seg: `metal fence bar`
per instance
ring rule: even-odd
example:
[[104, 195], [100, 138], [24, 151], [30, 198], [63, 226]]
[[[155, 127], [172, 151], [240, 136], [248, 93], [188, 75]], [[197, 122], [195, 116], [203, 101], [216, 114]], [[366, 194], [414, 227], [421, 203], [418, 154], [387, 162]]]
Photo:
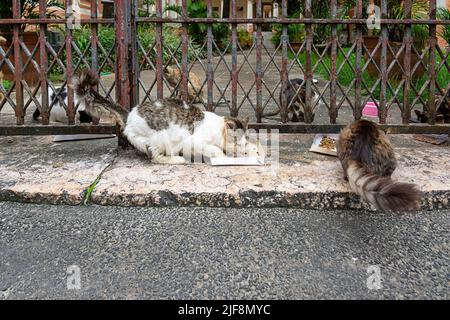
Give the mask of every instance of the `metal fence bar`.
[[[189, 42], [188, 29], [188, 23], [182, 23], [182, 61], [181, 80], [182, 96], [184, 101], [188, 101], [189, 72], [188, 59]], [[182, 0], [182, 18], [188, 18], [187, 5], [187, 0]]]
[[[263, 105], [262, 96], [262, 81], [263, 77], [262, 62], [262, 44], [263, 40], [262, 31], [262, 25], [257, 23], [256, 40], [256, 70], [255, 75], [256, 79], [256, 120], [258, 123], [262, 123], [263, 110], [262, 103]], [[256, 15], [258, 18], [262, 17], [262, 0], [257, 0], [256, 9]]]
[[[338, 110], [337, 109], [337, 98], [336, 94], [337, 88], [337, 48], [338, 44], [337, 25], [332, 25], [331, 46], [331, 63], [330, 86], [330, 107], [329, 114], [331, 123], [336, 123]], [[331, 17], [336, 19], [337, 13], [337, 0], [331, 0]]]
[[[49, 108], [48, 89], [47, 80], [48, 76], [47, 72], [48, 64], [48, 60], [46, 42], [47, 24], [40, 24], [39, 29], [39, 35], [40, 57], [40, 76], [41, 98], [41, 109], [42, 123], [47, 126], [49, 123], [50, 112]], [[46, 18], [47, 8], [47, 0], [39, 0], [39, 18]]]
[[[305, 71], [305, 75], [304, 75], [306, 86], [306, 92], [305, 97], [306, 101], [305, 106], [305, 123], [312, 123], [313, 119], [312, 115], [313, 113], [312, 98], [312, 81], [313, 77], [312, 62], [312, 58], [313, 36], [314, 36], [313, 27], [311, 23], [306, 23], [306, 48]], [[312, 7], [311, 0], [305, 0], [305, 18], [312, 18]]]
[[[237, 48], [237, 24], [233, 22], [232, 27], [232, 33], [231, 37], [232, 45], [232, 61], [231, 74], [232, 88], [231, 107], [230, 114], [234, 117], [238, 116], [237, 96], [238, 82], [238, 74], [239, 72], [237, 66], [238, 61], [237, 60], [238, 51]], [[236, 18], [236, 0], [231, 0], [231, 7], [232, 5], [231, 12], [232, 18]]]
[[139, 15], [138, 12], [138, 0], [128, 0], [131, 1], [130, 26], [130, 37], [129, 44], [130, 48], [129, 53], [131, 57], [128, 59], [130, 60], [129, 64], [130, 68], [129, 72], [130, 92], [130, 103], [127, 109], [130, 110], [138, 104], [140, 100], [139, 97], [139, 87], [140, 68], [139, 64], [138, 43], [138, 37], [139, 33], [138, 28], [137, 19]]
[[[267, 25], [272, 24], [294, 24], [331, 25], [335, 24], [342, 25], [367, 25], [367, 19], [341, 19], [319, 18], [265, 18], [194, 18], [190, 17], [186, 18], [176, 18], [140, 17], [137, 22], [144, 23], [200, 23], [211, 24], [215, 23], [230, 24], [263, 24]], [[420, 20], [416, 19], [386, 19], [379, 19], [380, 25], [402, 25], [406, 24], [421, 25], [450, 25], [450, 20], [434, 20], [424, 19]], [[0, 24], [19, 24], [23, 23], [23, 20], [6, 19], [6, 22], [0, 22]], [[111, 24], [115, 22], [110, 19], [98, 19], [99, 23], [104, 24], [108, 23]], [[88, 23], [92, 20], [89, 19], [81, 19], [82, 24]], [[30, 23], [40, 23], [40, 20], [36, 19]], [[45, 22], [52, 23], [52, 21], [46, 18]], [[61, 21], [54, 23], [62, 23]]]
[[115, 17], [117, 26], [116, 27], [116, 64], [115, 68], [116, 82], [116, 100], [123, 106], [127, 106], [126, 93], [126, 78], [127, 74], [126, 70], [127, 58], [125, 32], [125, 27], [127, 23], [125, 15], [126, 15], [126, 0], [117, 0], [115, 3]]
[[84, 134], [116, 134], [116, 127], [112, 125], [98, 125], [94, 126], [78, 125], [70, 125], [70, 126], [62, 124], [53, 124], [50, 126], [37, 125], [17, 126], [4, 126], [0, 125], [0, 136], [13, 136], [36, 135], [54, 135], [56, 134], [61, 135]]
[[[380, 62], [381, 80], [381, 88], [379, 106], [379, 119], [382, 124], [386, 123], [386, 119], [387, 111], [386, 112], [387, 96], [386, 98], [388, 83], [387, 61], [388, 39], [388, 30], [386, 25], [381, 25], [381, 35], [380, 39], [381, 43], [381, 58]], [[388, 9], [387, 6], [387, 0], [381, 0], [381, 17], [384, 18], [387, 16]]]
[[[347, 125], [343, 124], [318, 124], [292, 123], [288, 124], [278, 123], [254, 123], [249, 125], [249, 128], [257, 130], [279, 130], [279, 133], [300, 133], [315, 134], [319, 133], [326, 134], [338, 133]], [[415, 125], [380, 124], [379, 128], [384, 131], [388, 132], [390, 134], [450, 134], [450, 125], [431, 126], [426, 124]]]
[[[13, 29], [13, 35], [14, 57], [14, 76], [16, 95], [16, 104], [15, 109], [16, 121], [17, 125], [23, 125], [25, 113], [24, 108], [24, 91], [22, 83], [22, 52], [20, 44], [21, 38], [20, 34], [22, 25], [16, 24]], [[19, 20], [21, 15], [20, 8], [20, 0], [13, 0], [13, 17]]]
[[98, 17], [98, 4], [96, 0], [93, 1], [91, 1], [91, 19], [96, 22], [91, 22], [91, 34], [92, 32], [91, 38], [92, 58], [92, 62], [91, 67], [93, 70], [98, 71], [99, 67], [98, 58], [98, 22], [95, 21]]
[[[283, 24], [282, 29], [282, 35], [281, 39], [282, 45], [282, 55], [281, 76], [280, 74], [281, 80], [281, 101], [280, 112], [281, 120], [284, 124], [289, 121], [288, 114], [288, 103], [287, 98], [285, 94], [288, 84], [289, 79], [288, 72], [288, 40], [289, 42], [288, 33], [288, 26]], [[282, 18], [287, 18], [287, 0], [282, 0]]]
[[[437, 42], [436, 33], [436, 25], [429, 25], [429, 60], [428, 65], [429, 81], [429, 93], [427, 110], [428, 120], [430, 124], [435, 124], [436, 106], [435, 96], [436, 88], [436, 80], [437, 76], [436, 67], [436, 48]], [[432, 20], [436, 20], [436, 11], [437, 9], [436, 4], [436, 0], [429, 0], [429, 18]]]
[[[74, 75], [72, 48], [73, 36], [72, 29], [67, 23], [65, 26], [66, 37], [65, 38], [66, 62], [66, 71], [69, 84]], [[68, 86], [67, 91], [68, 95], [67, 102], [67, 107], [68, 121], [69, 125], [73, 125], [75, 121], [74, 91], [72, 86]], [[72, 0], [65, 0], [66, 12], [65, 11], [66, 22], [72, 18], [73, 12], [69, 12], [69, 8], [72, 8]]]
[[137, 103], [138, 99], [137, 94], [137, 76], [138, 68], [136, 60], [137, 60], [136, 45], [133, 41], [136, 41], [134, 32], [136, 32], [134, 26], [133, 4], [134, 0], [118, 0], [115, 2], [116, 28], [116, 75], [116, 99], [123, 108], [130, 110], [133, 105]]
[[[156, 22], [156, 33], [155, 37], [156, 45], [156, 67], [157, 93], [157, 98], [159, 99], [163, 98], [163, 84], [164, 86], [163, 77], [163, 31], [163, 26], [162, 22]], [[155, 0], [156, 10], [156, 15], [158, 18], [162, 18], [162, 0]]]
[[[360, 119], [362, 116], [362, 112], [363, 108], [362, 103], [362, 96], [361, 92], [362, 86], [362, 68], [361, 64], [363, 53], [363, 27], [360, 25], [356, 25], [356, 40], [357, 46], [356, 46], [355, 69], [355, 103], [353, 113], [355, 119]], [[357, 0], [356, 9], [356, 16], [358, 19], [362, 18], [363, 2], [362, 0]]]
[[[75, 69], [92, 58], [91, 67], [100, 72], [104, 67], [99, 65], [101, 43], [99, 37], [99, 23], [116, 25], [116, 100], [127, 109], [138, 102], [138, 64], [137, 51], [138, 23], [152, 23], [156, 25], [155, 62], [157, 96], [162, 99], [164, 92], [164, 49], [163, 26], [173, 22], [182, 24], [181, 45], [182, 52], [180, 89], [184, 99], [188, 100], [189, 82], [189, 23], [206, 23], [206, 51], [208, 64], [206, 68], [200, 61], [206, 72], [207, 100], [206, 108], [211, 111], [215, 110], [214, 93], [214, 76], [214, 23], [223, 23], [231, 26], [231, 57], [220, 55], [230, 73], [231, 79], [231, 116], [237, 116], [243, 103], [238, 103], [238, 87], [242, 86], [245, 97], [255, 109], [256, 121], [261, 123], [265, 103], [262, 90], [267, 67], [263, 69], [263, 26], [274, 23], [281, 24], [281, 69], [274, 55], [269, 57], [280, 73], [281, 92], [285, 90], [289, 82], [288, 68], [289, 58], [288, 26], [293, 23], [306, 24], [306, 39], [302, 51], [305, 58], [303, 67], [305, 83], [305, 125], [284, 124], [288, 121], [288, 99], [281, 93], [280, 105], [281, 124], [260, 124], [263, 126], [285, 126], [287, 132], [303, 132], [307, 127], [334, 130], [336, 126], [331, 127], [311, 125], [315, 107], [313, 99], [313, 77], [317, 67], [323, 64], [328, 53], [320, 53], [316, 61], [314, 42], [314, 26], [327, 24], [331, 27], [331, 37], [327, 47], [332, 49], [325, 67], [331, 76], [321, 95], [330, 87], [330, 100], [327, 104], [331, 124], [336, 123], [339, 109], [342, 104], [337, 105], [337, 91], [341, 90], [351, 106], [349, 95], [352, 91], [350, 87], [343, 87], [339, 74], [345, 64], [352, 64], [350, 53], [344, 56], [344, 65], [339, 66], [341, 46], [338, 37], [338, 25], [356, 25], [355, 61], [354, 73], [355, 103], [352, 116], [357, 119], [362, 116], [362, 88], [365, 84], [362, 71], [370, 62], [364, 63], [363, 27], [367, 22], [363, 17], [363, 0], [356, 0], [356, 16], [345, 20], [337, 18], [338, 0], [330, 0], [331, 18], [317, 19], [312, 16], [313, 0], [305, 0], [305, 17], [290, 19], [287, 15], [288, 0], [281, 0], [281, 18], [263, 18], [262, 0], [255, 0], [256, 18], [237, 18], [237, 0], [231, 0], [231, 18], [217, 18], [213, 16], [213, 0], [207, 0], [207, 18], [193, 18], [188, 16], [188, 0], [182, 0], [181, 15], [176, 18], [163, 18], [162, 0], [156, 0], [157, 17], [138, 17], [138, 0], [115, 0], [116, 14], [115, 19], [98, 18], [98, 1], [91, 2], [90, 18], [81, 20], [82, 24], [91, 26], [90, 48], [81, 53], [74, 45], [72, 31], [68, 27], [71, 16], [67, 9], [65, 19], [47, 19], [47, 1], [39, 0], [39, 19], [21, 19], [21, 0], [13, 0], [13, 19], [0, 19], [0, 25], [11, 24], [13, 29], [11, 56], [13, 76], [13, 85], [6, 93], [8, 102], [14, 89], [16, 98], [15, 114], [17, 124], [24, 124], [25, 110], [30, 105], [39, 103], [36, 98], [40, 88], [42, 100], [40, 106], [43, 124], [48, 124], [49, 115], [48, 90], [50, 69], [57, 64], [64, 66], [47, 42], [46, 33], [50, 23], [66, 26], [65, 48], [67, 65], [65, 69], [69, 82]], [[436, 0], [429, 1], [429, 19], [417, 20], [412, 16], [413, 0], [403, 0], [405, 19], [387, 19], [387, 0], [382, 0], [381, 5], [382, 16], [381, 23], [382, 29], [378, 47], [381, 48], [381, 58], [368, 54], [380, 73], [379, 119], [383, 125], [387, 121], [388, 97], [391, 91], [395, 96], [388, 103], [398, 102], [404, 126], [388, 127], [397, 132], [417, 133], [422, 132], [449, 132], [449, 126], [413, 126], [407, 129], [414, 103], [420, 99], [428, 116], [429, 124], [434, 124], [437, 106], [435, 94], [438, 84], [437, 49], [437, 25], [450, 25], [450, 20], [436, 20]], [[256, 94], [256, 104], [254, 104], [252, 92], [247, 92], [239, 81], [239, 72], [245, 64], [254, 64], [244, 52], [242, 67], [238, 67], [239, 59], [238, 26], [241, 22], [255, 24], [255, 41], [256, 67], [254, 71]], [[412, 32], [414, 25], [427, 25], [429, 29], [429, 42], [421, 62], [428, 71], [428, 82], [418, 90], [413, 85], [413, 75], [418, 69], [411, 67], [414, 50]], [[39, 26], [38, 43], [33, 51], [26, 47], [22, 37], [22, 29], [30, 24]], [[402, 48], [398, 52], [389, 42], [388, 26], [403, 26], [405, 33]], [[39, 75], [39, 86], [31, 89], [25, 81], [24, 72], [30, 67], [34, 67]], [[75, 114], [73, 89], [68, 86], [68, 108], [69, 124], [74, 124]], [[396, 88], [390, 80], [397, 67], [402, 70], [403, 79]], [[51, 126], [46, 129], [34, 129], [27, 132], [57, 132], [61, 126]], [[81, 56], [79, 62], [74, 62], [73, 50], [77, 51], [78, 55], [91, 51], [91, 57]], [[412, 103], [409, 98], [414, 91], [419, 97]], [[32, 97], [24, 104], [24, 91]], [[65, 0], [66, 7], [72, 6], [72, 0]], [[3, 130], [0, 125], [0, 132], [11, 132], [10, 128]], [[231, 58], [231, 70], [226, 61]], [[423, 97], [429, 91], [428, 101]], [[86, 131], [95, 132], [95, 126]], [[36, 55], [41, 59], [38, 66]], [[395, 60], [391, 62], [392, 52]], [[401, 51], [405, 52], [402, 60]], [[378, 93], [368, 92], [373, 96]], [[197, 59], [204, 59], [198, 55]], [[374, 89], [379, 89], [375, 84]]]
[[[0, 136], [46, 135], [51, 135], [58, 134], [62, 135], [69, 134], [112, 134], [116, 133], [116, 127], [112, 125], [98, 125], [94, 126], [78, 125], [69, 126], [60, 124], [48, 126], [36, 125], [19, 126], [13, 125], [0, 125]], [[338, 133], [347, 125], [341, 124], [313, 124], [297, 123], [293, 124], [273, 123], [254, 123], [249, 125], [249, 129], [262, 130], [279, 130], [279, 133], [306, 133], [310, 134], [315, 133]], [[379, 125], [381, 129], [391, 134], [450, 134], [450, 125], [441, 125], [431, 126], [427, 124], [415, 125], [400, 125], [391, 124], [387, 125]]]
[[[403, 77], [404, 81], [403, 100], [403, 108], [401, 108], [402, 114], [402, 124], [408, 124], [410, 120], [411, 116], [411, 111], [412, 107], [409, 99], [412, 76], [411, 71], [411, 57], [413, 40], [412, 37], [412, 28], [411, 24], [405, 24], [405, 32], [404, 43], [405, 47], [404, 64], [404, 73]], [[412, 0], [404, 0], [404, 13], [406, 19], [410, 19], [412, 15]]]
[[[213, 28], [211, 24], [208, 24], [207, 27], [207, 81], [207, 111], [214, 111], [214, 98], [213, 94], [214, 80], [213, 53], [213, 43], [214, 39], [213, 32]], [[212, 5], [212, 0], [207, 0], [207, 18], [211, 18], [213, 14]]]

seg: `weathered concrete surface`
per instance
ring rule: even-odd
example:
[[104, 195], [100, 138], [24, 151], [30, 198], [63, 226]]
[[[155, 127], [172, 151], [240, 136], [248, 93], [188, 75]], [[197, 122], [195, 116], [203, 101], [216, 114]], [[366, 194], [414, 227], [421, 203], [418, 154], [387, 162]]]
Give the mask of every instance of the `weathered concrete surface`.
[[[148, 206], [176, 206], [275, 207], [293, 207], [323, 209], [366, 208], [357, 197], [349, 192], [348, 184], [342, 179], [342, 170], [336, 158], [314, 154], [307, 151], [313, 139], [313, 135], [282, 135], [280, 139], [280, 159], [278, 167], [269, 166], [263, 167], [212, 167], [206, 164], [197, 164], [178, 166], [152, 165], [145, 157], [133, 150], [120, 153], [116, 161], [103, 175], [93, 194], [93, 202], [103, 205]], [[448, 144], [443, 146], [434, 146], [413, 140], [411, 136], [393, 136], [391, 139], [396, 147], [399, 165], [393, 177], [399, 180], [418, 184], [424, 193], [423, 208], [428, 209], [448, 208], [450, 195], [450, 149]]]
[[[310, 135], [280, 135], [280, 160], [277, 167], [274, 161], [269, 161], [270, 166], [260, 167], [212, 167], [206, 164], [196, 164], [179, 166], [152, 165], [145, 157], [134, 150], [122, 151], [117, 155], [117, 139], [76, 142], [52, 143], [52, 137], [28, 137], [0, 138], [0, 200], [76, 205], [82, 203], [87, 189], [101, 175], [99, 182], [92, 195], [92, 202], [103, 205], [138, 206], [167, 206], [292, 207], [322, 209], [367, 208], [357, 197], [349, 192], [348, 185], [342, 178], [342, 170], [336, 158], [307, 152], [314, 136]], [[434, 209], [449, 208], [450, 188], [450, 149], [449, 144], [442, 146], [434, 146], [413, 140], [411, 136], [391, 136], [397, 152], [400, 165], [393, 176], [401, 181], [417, 183], [424, 192], [423, 209]]]
[[111, 164], [116, 154], [117, 143], [115, 139], [103, 140], [97, 140], [93, 143], [81, 142], [53, 143], [53, 137], [16, 137], [12, 138], [0, 138], [0, 201], [16, 201], [58, 204], [81, 204], [86, 190], [107, 166]]

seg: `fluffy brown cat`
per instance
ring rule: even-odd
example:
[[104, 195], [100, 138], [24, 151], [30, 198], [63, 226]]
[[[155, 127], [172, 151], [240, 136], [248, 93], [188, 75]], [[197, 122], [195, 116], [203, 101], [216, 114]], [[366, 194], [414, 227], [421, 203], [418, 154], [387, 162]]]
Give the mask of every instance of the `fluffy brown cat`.
[[421, 193], [415, 184], [395, 182], [390, 178], [395, 169], [397, 164], [393, 148], [384, 132], [378, 129], [375, 123], [365, 120], [357, 120], [342, 130], [337, 145], [338, 156], [343, 166], [345, 179], [349, 181], [350, 186], [352, 190], [377, 209], [382, 210], [414, 210], [420, 208]]

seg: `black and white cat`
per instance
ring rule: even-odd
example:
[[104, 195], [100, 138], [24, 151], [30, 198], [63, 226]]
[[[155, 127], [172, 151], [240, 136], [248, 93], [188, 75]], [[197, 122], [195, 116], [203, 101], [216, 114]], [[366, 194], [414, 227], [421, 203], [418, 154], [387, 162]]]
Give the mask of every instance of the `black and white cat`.
[[[211, 112], [206, 112], [195, 106], [190, 106], [178, 99], [161, 99], [143, 103], [135, 107], [129, 113], [116, 104], [107, 100], [91, 89], [98, 84], [99, 78], [95, 73], [89, 70], [85, 70], [72, 82], [78, 99], [85, 107], [86, 112], [97, 119], [106, 114], [112, 114], [124, 135], [135, 148], [144, 153], [155, 163], [166, 164], [184, 164], [189, 156], [201, 156], [209, 158], [224, 157], [228, 150], [232, 149], [241, 155], [252, 157], [259, 157], [259, 151], [256, 144], [249, 142], [245, 132], [248, 128], [248, 119], [243, 120], [235, 118], [219, 116]], [[229, 133], [229, 130], [238, 131], [242, 134], [238, 137]], [[228, 138], [232, 135], [233, 139]]]
[[[49, 85], [48, 90], [48, 95], [49, 99], [48, 104], [50, 105], [54, 100], [55, 102], [50, 112], [49, 122], [56, 122], [67, 123], [68, 121], [67, 111], [60, 102], [60, 98], [63, 99], [66, 106], [68, 105], [68, 94], [66, 88], [63, 88], [60, 93], [60, 88], [56, 88], [56, 93]], [[80, 105], [77, 110], [76, 118], [79, 123], [91, 123], [93, 120], [91, 116], [84, 110], [84, 105]], [[36, 120], [41, 116], [41, 111], [37, 107], [32, 117]], [[78, 100], [75, 95], [74, 100], [75, 107], [78, 103]], [[59, 99], [57, 97], [57, 92], [59, 92]]]

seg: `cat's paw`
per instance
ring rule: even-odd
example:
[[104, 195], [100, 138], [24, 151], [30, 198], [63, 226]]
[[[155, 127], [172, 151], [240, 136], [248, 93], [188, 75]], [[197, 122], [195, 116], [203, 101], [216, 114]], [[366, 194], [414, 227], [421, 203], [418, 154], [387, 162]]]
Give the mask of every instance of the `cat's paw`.
[[221, 158], [225, 157], [225, 154], [220, 150], [216, 150], [218, 151], [215, 151], [208, 153], [207, 157], [212, 158]]
[[223, 150], [215, 146], [207, 146], [203, 151], [203, 156], [210, 158], [218, 158], [225, 157]]
[[175, 156], [170, 158], [170, 164], [179, 165], [184, 164], [186, 163], [186, 159], [183, 157], [179, 156]]
[[146, 154], [149, 160], [152, 160], [155, 156], [156, 155], [159, 153], [159, 148], [157, 147], [150, 146], [146, 146]]

